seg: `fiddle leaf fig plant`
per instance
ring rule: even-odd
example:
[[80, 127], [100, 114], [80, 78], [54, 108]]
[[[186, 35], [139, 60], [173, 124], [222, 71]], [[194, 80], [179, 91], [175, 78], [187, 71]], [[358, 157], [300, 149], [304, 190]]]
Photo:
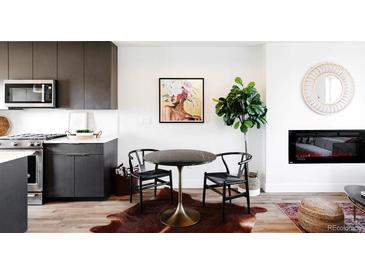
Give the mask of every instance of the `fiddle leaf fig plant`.
[[238, 129], [245, 135], [245, 152], [247, 152], [247, 137], [246, 135], [249, 129], [255, 127], [259, 129], [261, 126], [267, 123], [266, 119], [267, 109], [263, 102], [255, 86], [255, 82], [249, 82], [246, 87], [240, 77], [236, 77], [234, 81], [235, 82], [230, 91], [226, 97], [222, 97], [212, 100], [217, 103], [215, 107], [216, 113], [219, 116], [223, 118], [224, 123], [228, 126], [233, 126], [233, 128]]

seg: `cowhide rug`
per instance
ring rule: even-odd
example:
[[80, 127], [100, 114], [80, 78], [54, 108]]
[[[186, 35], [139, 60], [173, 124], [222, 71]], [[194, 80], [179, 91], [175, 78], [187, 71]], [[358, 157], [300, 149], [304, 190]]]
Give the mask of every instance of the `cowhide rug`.
[[[193, 226], [181, 228], [176, 228], [167, 226], [161, 223], [159, 216], [161, 212], [168, 208], [172, 207], [169, 200], [170, 194], [168, 188], [163, 188], [155, 198], [156, 199], [144, 201], [144, 214], [139, 213], [139, 203], [122, 212], [108, 215], [107, 217], [111, 220], [110, 224], [102, 226], [97, 226], [90, 229], [91, 232], [108, 233], [156, 233], [160, 232], [215, 233], [231, 233], [236, 232], [247, 233], [251, 231], [255, 224], [256, 220], [255, 213], [267, 212], [265, 208], [257, 207], [251, 207], [251, 214], [246, 214], [246, 208], [235, 204], [226, 203], [225, 214], [226, 218], [225, 222], [221, 222], [221, 203], [206, 203], [205, 208], [202, 208], [202, 202], [193, 199], [190, 195], [183, 193], [183, 202], [184, 206], [197, 209], [201, 213], [201, 218], [200, 222]], [[174, 201], [177, 202], [177, 192], [174, 191]], [[245, 198], [237, 199], [245, 203]]]

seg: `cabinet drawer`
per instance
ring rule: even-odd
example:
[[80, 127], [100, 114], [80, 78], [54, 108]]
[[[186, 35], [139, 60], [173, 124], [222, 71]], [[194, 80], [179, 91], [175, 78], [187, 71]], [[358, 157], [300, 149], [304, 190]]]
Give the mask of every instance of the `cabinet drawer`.
[[46, 149], [48, 153], [56, 154], [60, 154], [72, 156], [83, 156], [88, 154], [91, 155], [96, 155], [103, 154], [103, 144], [55, 144], [46, 144]]

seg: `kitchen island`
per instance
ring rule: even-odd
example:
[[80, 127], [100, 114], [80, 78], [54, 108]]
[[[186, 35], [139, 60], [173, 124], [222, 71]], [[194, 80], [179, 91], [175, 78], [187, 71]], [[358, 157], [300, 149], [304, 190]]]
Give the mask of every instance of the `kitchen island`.
[[33, 154], [35, 152], [28, 150], [21, 150], [17, 151], [11, 150], [1, 150], [0, 153], [0, 232], [3, 233], [26, 232], [27, 228], [27, 184], [28, 164], [27, 157]]

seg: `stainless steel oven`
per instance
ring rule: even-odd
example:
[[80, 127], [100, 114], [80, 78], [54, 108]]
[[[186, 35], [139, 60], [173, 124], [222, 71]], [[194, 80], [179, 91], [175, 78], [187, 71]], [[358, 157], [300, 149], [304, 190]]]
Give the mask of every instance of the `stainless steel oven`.
[[66, 136], [65, 134], [21, 134], [17, 135], [6, 136], [0, 137], [0, 150], [17, 150], [21, 149], [26, 150], [32, 150], [32, 155], [28, 156], [28, 176], [27, 180], [28, 196], [28, 205], [39, 205], [43, 204], [43, 191], [44, 187], [43, 168], [43, 149], [44, 141]]
[[43, 148], [39, 149], [35, 149], [33, 155], [28, 156], [28, 179], [27, 183], [28, 193], [28, 204], [43, 204]]
[[9, 108], [52, 108], [56, 107], [56, 89], [55, 80], [5, 80], [4, 83], [4, 104]]
[[[27, 185], [28, 205], [43, 205], [43, 147], [36, 148], [32, 148], [32, 149], [24, 147], [21, 145], [15, 149], [19, 149], [26, 150], [32, 150], [32, 155], [27, 156]], [[12, 143], [8, 142], [1, 141], [1, 149], [12, 150]]]

